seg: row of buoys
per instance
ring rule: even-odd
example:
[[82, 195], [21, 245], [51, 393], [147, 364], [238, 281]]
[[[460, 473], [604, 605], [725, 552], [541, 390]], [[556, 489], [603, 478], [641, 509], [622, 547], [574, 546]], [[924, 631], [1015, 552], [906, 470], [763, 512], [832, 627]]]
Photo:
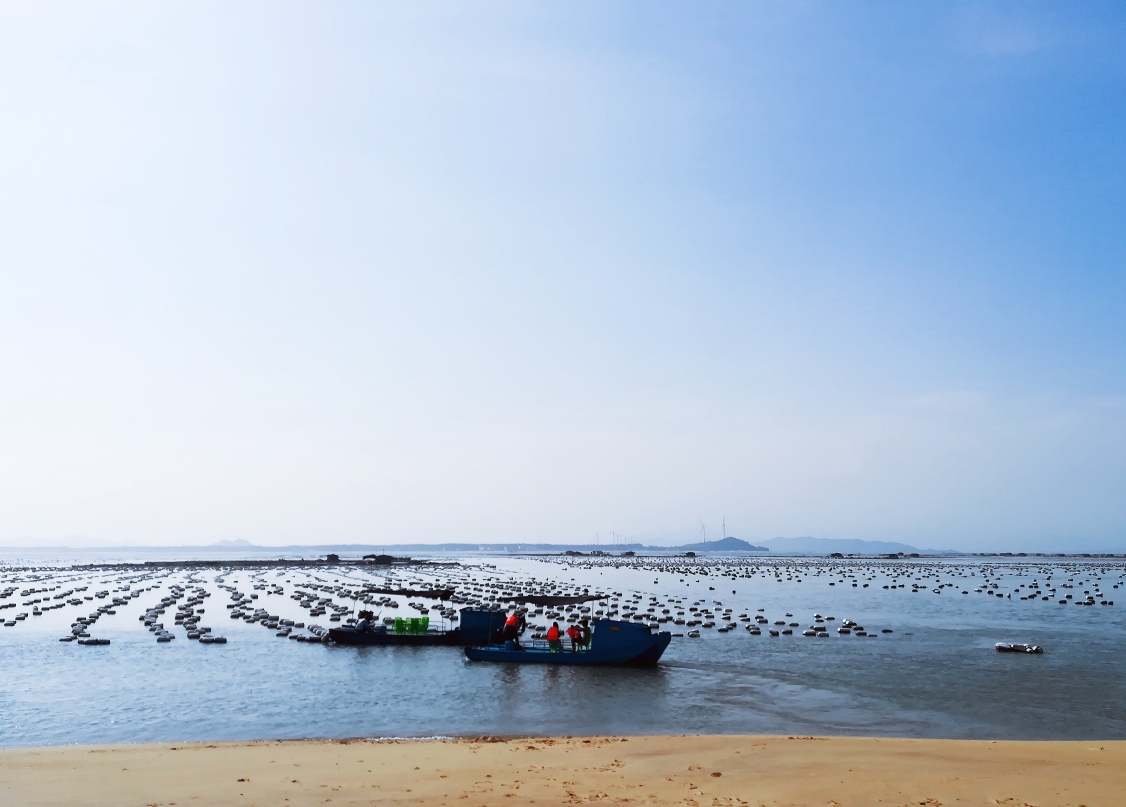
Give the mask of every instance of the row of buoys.
[[[1101, 559], [1097, 561], [1071, 562], [1037, 558], [1013, 557], [991, 562], [947, 562], [900, 557], [891, 562], [876, 558], [852, 558], [839, 560], [782, 558], [768, 560], [761, 557], [706, 557], [687, 559], [679, 556], [619, 557], [595, 557], [583, 558], [585, 569], [615, 568], [638, 569], [703, 578], [729, 577], [733, 579], [754, 578], [797, 580], [825, 575], [837, 578], [828, 585], [849, 583], [854, 587], [867, 588], [881, 574], [894, 578], [889, 588], [903, 589], [897, 578], [904, 576], [913, 577], [916, 581], [934, 579], [938, 586], [930, 590], [940, 594], [943, 588], [955, 588], [954, 582], [939, 582], [940, 576], [969, 580], [980, 575], [994, 586], [1008, 574], [1020, 578], [1035, 574], [1062, 573], [1091, 576], [1095, 585], [1109, 572], [1118, 572], [1120, 580], [1113, 587], [1119, 587], [1125, 566], [1117, 559]], [[1043, 600], [1038, 580], [1029, 585], [1021, 584], [1006, 599]], [[548, 562], [573, 565], [576, 559], [557, 557]], [[916, 582], [910, 590], [923, 591], [928, 585]], [[1094, 591], [1099, 605], [1106, 596]], [[1106, 599], [1106, 605], [1111, 605], [1114, 600]]]
[[[670, 596], [657, 597], [627, 592], [604, 593], [582, 588], [582, 583], [537, 578], [529, 575], [507, 577], [488, 564], [469, 566], [393, 569], [353, 568], [343, 565], [326, 572], [323, 567], [278, 571], [277, 576], [295, 576], [291, 597], [313, 615], [330, 614], [329, 622], [340, 622], [348, 613], [350, 607], [331, 603], [334, 596], [386, 608], [396, 607], [398, 603], [374, 590], [396, 587], [421, 592], [429, 588], [455, 590], [450, 600], [461, 605], [507, 609], [519, 604], [521, 595], [600, 595], [597, 604], [560, 606], [550, 613], [574, 622], [577, 618], [618, 618], [647, 623], [654, 627], [669, 623], [693, 628], [701, 626], [726, 634], [740, 625], [730, 607], [721, 610], [698, 600], [688, 614], [687, 598]], [[757, 577], [782, 581], [832, 577], [831, 583], [867, 587], [879, 572], [895, 576], [895, 588], [904, 587], [899, 578], [909, 575], [914, 591], [928, 589], [933, 578], [936, 592], [954, 585], [939, 579], [939, 575], [969, 581], [975, 574], [995, 592], [1005, 575], [1023, 577], [1026, 583], [1005, 596], [1009, 599], [1032, 599], [1041, 599], [1040, 592], [1048, 590], [1061, 565], [1041, 560], [1027, 562], [1010, 570], [984, 563], [979, 570], [970, 565], [902, 560], [892, 562], [855, 559], [828, 561], [824, 559], [700, 558], [688, 564], [684, 558], [647, 558], [599, 559], [583, 557], [584, 567], [575, 567], [575, 559], [544, 560], [569, 564], [573, 568], [645, 568], [715, 580], [725, 576], [735, 579]], [[159, 641], [172, 635], [159, 619], [166, 609], [187, 598], [177, 619], [190, 637], [202, 641], [204, 637], [218, 638], [199, 624], [204, 608], [192, 609], [210, 595], [202, 588], [206, 581], [191, 571], [177, 584], [169, 587], [168, 594], [142, 618]], [[1075, 600], [1076, 604], [1113, 604], [1103, 593], [1099, 581], [1110, 571], [1119, 571], [1120, 564], [1103, 562], [1097, 565], [1078, 563], [1063, 566], [1078, 579], [1056, 584], [1065, 589], [1073, 582], [1087, 597]], [[225, 582], [239, 573], [225, 568], [214, 581], [232, 594], [231, 617], [262, 622], [261, 615], [252, 618], [242, 613], [261, 592], [267, 596], [287, 593], [280, 583], [264, 581], [265, 570], [250, 574], [254, 593], [247, 597]], [[300, 639], [296, 631], [300, 624], [274, 617], [263, 622], [280, 637]], [[451, 621], [457, 614], [453, 608], [419, 602], [410, 604], [421, 612], [436, 611]], [[97, 609], [103, 614], [115, 614], [115, 609], [141, 594], [135, 591]], [[173, 575], [169, 570], [131, 577], [132, 584], [157, 581]], [[775, 635], [790, 635], [800, 623], [781, 620]], [[874, 636], [876, 632], [850, 627], [838, 631], [838, 635]], [[763, 620], [746, 626], [748, 633], [761, 636]], [[828, 635], [821, 625], [811, 625], [801, 633]], [[56, 574], [60, 582], [79, 579], [81, 572]], [[42, 582], [19, 594], [33, 597], [33, 589], [44, 589]], [[109, 589], [92, 593], [100, 600], [110, 595]], [[17, 587], [9, 586], [0, 593], [14, 594]], [[86, 587], [95, 588], [99, 583], [96, 577]], [[310, 629], [309, 640], [321, 639]], [[1047, 575], [1031, 581], [1032, 573]], [[66, 602], [79, 605], [82, 599], [71, 599]], [[63, 606], [46, 604], [43, 610]], [[741, 613], [738, 621], [749, 622]]]

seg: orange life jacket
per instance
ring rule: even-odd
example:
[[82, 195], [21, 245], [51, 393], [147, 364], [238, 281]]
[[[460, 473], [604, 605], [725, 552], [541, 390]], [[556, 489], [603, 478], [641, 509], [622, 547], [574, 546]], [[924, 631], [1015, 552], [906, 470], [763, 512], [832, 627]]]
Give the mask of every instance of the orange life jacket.
[[577, 639], [581, 636], [581, 632], [579, 628], [575, 625], [571, 625], [566, 631], [567, 635], [573, 639]]
[[518, 624], [518, 614], [512, 614], [506, 619], [505, 626], [508, 627], [516, 627]]
[[554, 625], [547, 631], [547, 639], [550, 641], [558, 641], [560, 638], [560, 633], [558, 628]]

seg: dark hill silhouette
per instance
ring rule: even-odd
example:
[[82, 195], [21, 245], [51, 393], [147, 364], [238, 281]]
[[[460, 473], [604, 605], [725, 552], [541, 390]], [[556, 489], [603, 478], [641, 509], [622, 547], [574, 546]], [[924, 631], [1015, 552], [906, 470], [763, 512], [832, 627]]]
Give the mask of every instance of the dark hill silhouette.
[[753, 545], [744, 540], [733, 537], [726, 537], [718, 541], [698, 543], [668, 548], [673, 550], [692, 551], [725, 552], [737, 551], [768, 552], [768, 548]]

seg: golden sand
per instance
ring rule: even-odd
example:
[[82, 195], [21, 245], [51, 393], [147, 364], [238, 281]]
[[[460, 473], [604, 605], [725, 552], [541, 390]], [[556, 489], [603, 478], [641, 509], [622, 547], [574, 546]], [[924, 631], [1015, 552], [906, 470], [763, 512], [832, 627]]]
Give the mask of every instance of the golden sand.
[[1023, 742], [736, 736], [653, 736], [649, 737], [423, 741], [310, 741], [43, 748], [0, 750], [0, 804], [10, 807], [98, 805], [108, 807], [203, 807], [207, 805], [259, 805], [277, 807], [365, 805], [448, 805], [452, 807], [600, 804], [716, 806], [721, 805], [910, 805], [914, 807], [948, 805], [1115, 807], [1126, 805], [1126, 742]]

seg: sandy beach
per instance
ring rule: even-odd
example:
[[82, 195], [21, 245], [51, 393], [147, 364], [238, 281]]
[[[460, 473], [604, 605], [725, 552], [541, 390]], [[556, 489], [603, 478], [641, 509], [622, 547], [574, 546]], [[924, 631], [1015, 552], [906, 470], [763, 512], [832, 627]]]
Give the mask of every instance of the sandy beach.
[[1106, 806], [1121, 804], [1126, 788], [1126, 742], [1017, 742], [744, 736], [617, 737], [406, 741], [332, 741], [65, 747], [0, 750], [0, 803], [17, 807], [95, 805], [108, 807], [214, 805], [444, 805], [472, 807], [523, 804], [550, 805], [597, 803], [706, 806], [723, 805], [1036, 805]]

